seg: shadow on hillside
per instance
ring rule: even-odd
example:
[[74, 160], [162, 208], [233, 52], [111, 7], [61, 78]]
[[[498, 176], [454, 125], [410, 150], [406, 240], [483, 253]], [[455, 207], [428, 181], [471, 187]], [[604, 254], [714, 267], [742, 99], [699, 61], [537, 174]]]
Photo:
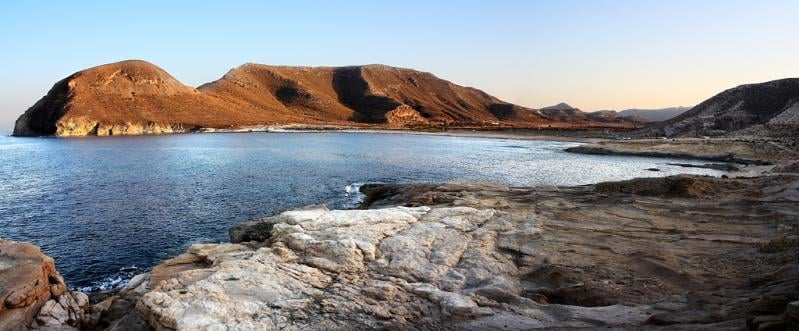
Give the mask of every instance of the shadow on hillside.
[[355, 113], [349, 120], [360, 122], [375, 123], [386, 123], [386, 113], [401, 105], [400, 103], [388, 97], [373, 95], [369, 90], [369, 86], [363, 76], [362, 68], [358, 67], [343, 67], [341, 68], [336, 68], [333, 73], [333, 87], [337, 95], [339, 102], [354, 110]]

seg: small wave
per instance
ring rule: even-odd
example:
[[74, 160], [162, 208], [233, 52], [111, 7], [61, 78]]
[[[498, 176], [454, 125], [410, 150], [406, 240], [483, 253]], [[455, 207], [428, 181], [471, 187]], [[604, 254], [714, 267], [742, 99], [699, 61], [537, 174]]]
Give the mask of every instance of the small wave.
[[142, 272], [142, 270], [134, 265], [129, 267], [124, 267], [115, 273], [91, 284], [92, 285], [77, 288], [77, 290], [86, 293], [112, 290], [121, 288], [128, 284], [131, 279]]
[[355, 208], [359, 206], [364, 200], [365, 196], [360, 190], [361, 186], [367, 183], [355, 182], [350, 184], [345, 187], [345, 194], [347, 198], [347, 202], [345, 204], [345, 208]]

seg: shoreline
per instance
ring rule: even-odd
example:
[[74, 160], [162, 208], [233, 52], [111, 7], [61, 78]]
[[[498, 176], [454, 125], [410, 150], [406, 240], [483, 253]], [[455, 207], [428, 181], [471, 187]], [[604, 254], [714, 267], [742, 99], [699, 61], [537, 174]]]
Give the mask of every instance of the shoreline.
[[[515, 128], [454, 128], [445, 130], [401, 129], [328, 125], [315, 125], [291, 124], [287, 125], [246, 127], [234, 129], [224, 129], [202, 128], [194, 131], [148, 134], [102, 136], [107, 137], [161, 136], [198, 133], [352, 133], [385, 134], [472, 138], [570, 142], [587, 144], [566, 150], [567, 152], [588, 154], [656, 157], [699, 160], [715, 162], [726, 162], [747, 165], [768, 166], [792, 159], [799, 159], [799, 153], [768, 139], [748, 139], [744, 137], [702, 138], [693, 138], [689, 137], [664, 139], [642, 138], [629, 139], [621, 133], [626, 131], [613, 131], [609, 128], [584, 130], [553, 128], [549, 129]], [[693, 150], [697, 145], [715, 145], [714, 150]], [[89, 135], [87, 136], [41, 136], [59, 138], [77, 138], [100, 137]], [[10, 135], [9, 137], [30, 138]], [[765, 146], [768, 150], [758, 150]], [[747, 144], [751, 146], [740, 147]]]

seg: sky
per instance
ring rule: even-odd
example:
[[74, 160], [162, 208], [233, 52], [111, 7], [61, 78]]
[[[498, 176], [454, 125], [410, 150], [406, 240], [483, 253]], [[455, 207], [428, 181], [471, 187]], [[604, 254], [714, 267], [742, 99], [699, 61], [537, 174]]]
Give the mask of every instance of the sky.
[[219, 78], [230, 69], [247, 62], [281, 65], [331, 66], [378, 63], [427, 71], [457, 84], [479, 88], [506, 101], [530, 107], [541, 107], [563, 102], [587, 110], [692, 106], [723, 90], [737, 85], [799, 76], [799, 1], [655, 0], [396, 1], [19, 1], [0, 3], [0, 130], [12, 129], [14, 120], [48, 91], [56, 81], [84, 68], [127, 59], [143, 59], [160, 66], [187, 85], [196, 86]]

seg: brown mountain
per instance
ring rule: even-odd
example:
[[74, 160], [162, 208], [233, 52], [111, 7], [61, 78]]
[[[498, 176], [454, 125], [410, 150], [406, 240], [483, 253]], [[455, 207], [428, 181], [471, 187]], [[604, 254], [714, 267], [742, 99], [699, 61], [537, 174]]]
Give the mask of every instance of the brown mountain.
[[185, 132], [207, 128], [224, 129], [297, 123], [304, 124], [386, 128], [391, 127], [421, 128], [462, 127], [632, 127], [629, 122], [622, 120], [597, 120], [583, 116], [550, 116], [535, 110], [507, 103], [477, 89], [457, 85], [426, 72], [380, 65], [337, 67], [293, 67], [246, 64], [230, 71], [219, 80], [203, 85], [196, 89], [181, 83], [162, 69], [145, 61], [132, 60], [98, 66], [78, 72], [56, 83], [49, 93], [26, 111], [16, 122], [14, 135], [107, 135]]
[[789, 78], [762, 83], [742, 85], [722, 92], [705, 101], [676, 117], [640, 130], [635, 134], [647, 136], [689, 137], [694, 136], [719, 136], [746, 135], [784, 137], [788, 136], [799, 137], [799, 78]]

